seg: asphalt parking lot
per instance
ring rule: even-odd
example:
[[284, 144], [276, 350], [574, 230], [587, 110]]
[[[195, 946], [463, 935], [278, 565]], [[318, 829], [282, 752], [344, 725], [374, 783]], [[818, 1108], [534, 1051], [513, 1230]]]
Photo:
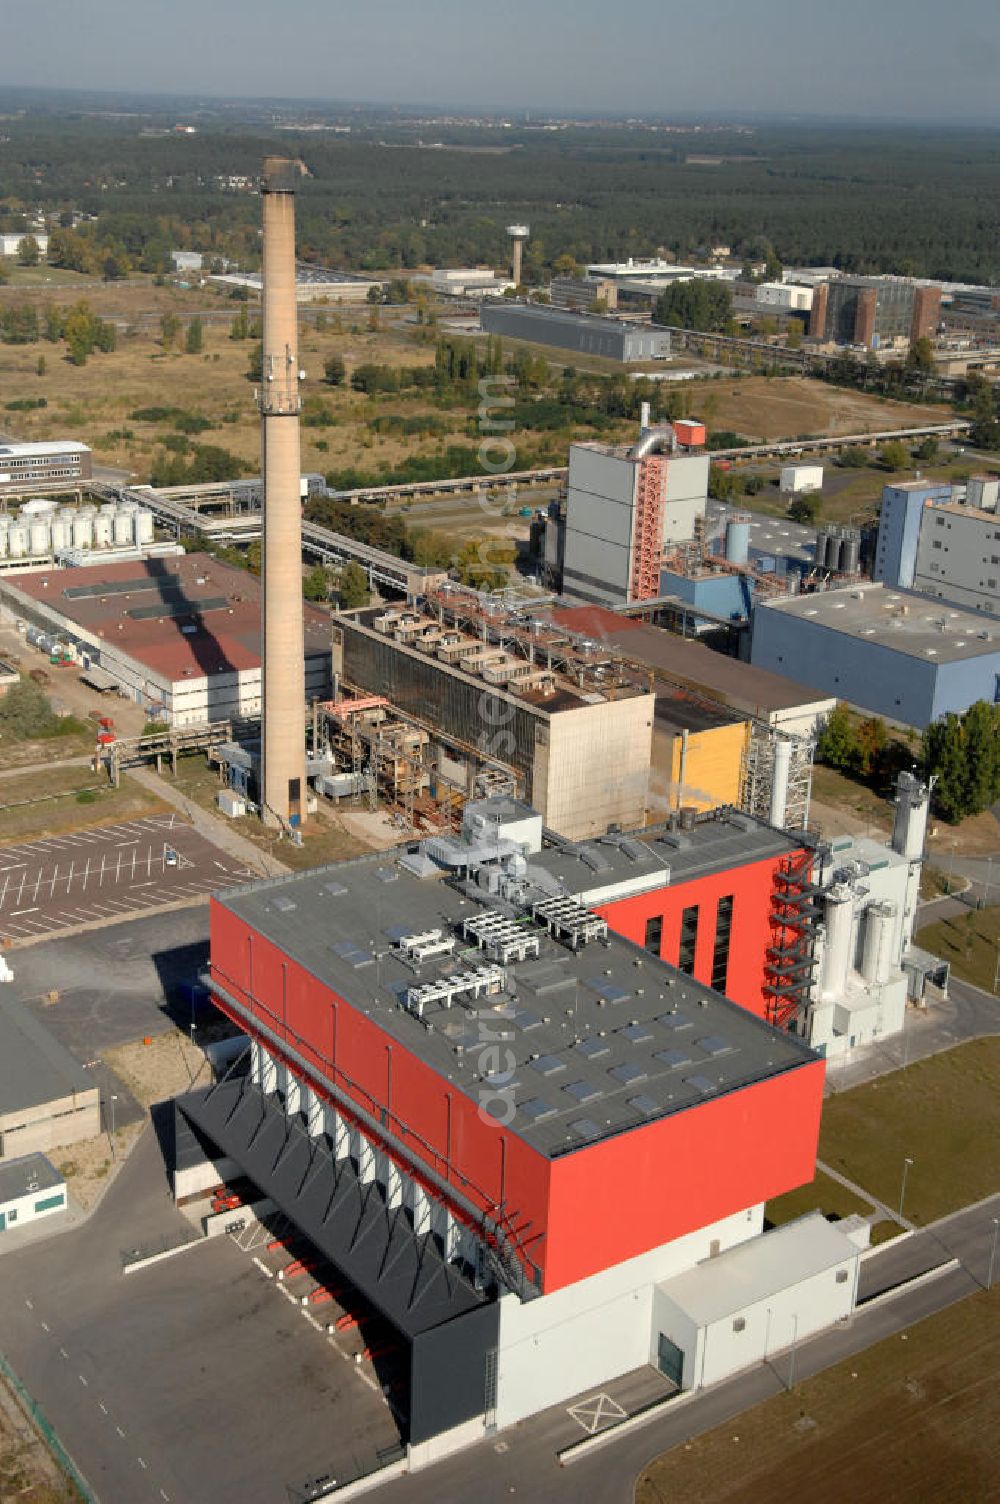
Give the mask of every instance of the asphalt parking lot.
[[171, 812], [0, 848], [0, 937], [14, 943], [51, 932], [207, 894], [245, 882], [254, 874], [239, 860], [210, 843], [176, 813]]
[[359, 1377], [363, 1370], [335, 1347], [229, 1238], [222, 1236], [127, 1276], [121, 1273], [120, 1251], [152, 1237], [176, 1238], [186, 1225], [171, 1203], [155, 1136], [147, 1131], [94, 1216], [76, 1230], [0, 1257], [3, 1284], [4, 1350], [103, 1504], [284, 1504], [308, 1480], [342, 1471], [398, 1435], [384, 1398]]

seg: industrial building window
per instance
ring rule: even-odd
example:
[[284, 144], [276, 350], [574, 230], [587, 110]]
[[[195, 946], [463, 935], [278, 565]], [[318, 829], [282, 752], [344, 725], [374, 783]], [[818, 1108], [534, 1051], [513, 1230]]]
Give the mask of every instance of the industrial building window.
[[746, 1320], [741, 1316], [733, 1319], [733, 1331], [738, 1333], [744, 1331], [746, 1327]]
[[36, 1202], [34, 1208], [36, 1214], [42, 1213], [47, 1211], [64, 1205], [64, 1197], [61, 1192]]
[[849, 1275], [847, 1269], [841, 1269], [836, 1272], [836, 1281], [838, 1284], [847, 1283]]
[[694, 975], [695, 954], [698, 928], [699, 909], [697, 905], [683, 909], [681, 923], [678, 968], [689, 975]]
[[717, 911], [716, 926], [711, 984], [716, 991], [724, 992], [726, 987], [728, 971], [734, 900], [731, 895], [719, 900]]
[[657, 956], [661, 955], [662, 931], [663, 920], [661, 916], [652, 916], [646, 920], [644, 945], [646, 950]]

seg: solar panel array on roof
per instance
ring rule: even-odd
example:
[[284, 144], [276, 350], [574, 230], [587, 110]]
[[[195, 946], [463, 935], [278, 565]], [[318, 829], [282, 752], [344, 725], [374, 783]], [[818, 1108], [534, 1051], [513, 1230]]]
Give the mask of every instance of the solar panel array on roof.
[[164, 593], [177, 593], [185, 589], [182, 583], [177, 577], [161, 576], [145, 576], [122, 580], [96, 580], [81, 585], [67, 586], [62, 593], [65, 599], [86, 599], [108, 595], [138, 593], [157, 589]]
[[661, 1052], [657, 1052], [655, 1058], [670, 1069], [678, 1068], [692, 1063], [692, 1057], [690, 1052], [678, 1049], [671, 1049]]
[[602, 977], [587, 979], [587, 984], [599, 997], [603, 998], [606, 1002], [615, 1003], [627, 1000], [632, 995], [614, 982]]
[[563, 1090], [582, 1104], [600, 1098], [603, 1093], [595, 1084], [579, 1080], [566, 1085]]
[[354, 942], [345, 941], [334, 944], [331, 948], [336, 955], [356, 969], [374, 963], [374, 957], [370, 951], [359, 946]]
[[181, 598], [175, 601], [162, 600], [154, 604], [129, 609], [125, 614], [132, 620], [142, 620], [158, 618], [167, 618], [174, 619], [189, 616], [199, 616], [209, 612], [225, 609], [228, 604], [226, 597], [209, 597], [199, 599]]
[[706, 1036], [697, 1041], [699, 1047], [707, 1055], [713, 1057], [728, 1053], [733, 1048], [727, 1040], [719, 1036]]
[[543, 1076], [550, 1076], [565, 1069], [565, 1062], [559, 1059], [559, 1057], [551, 1054], [545, 1054], [530, 1062], [533, 1069]]

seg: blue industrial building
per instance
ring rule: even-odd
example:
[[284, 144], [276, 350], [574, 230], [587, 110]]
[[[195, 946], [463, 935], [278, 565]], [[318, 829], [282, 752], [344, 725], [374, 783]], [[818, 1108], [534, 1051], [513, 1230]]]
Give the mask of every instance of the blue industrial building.
[[729, 573], [684, 574], [665, 570], [660, 574], [660, 592], [662, 596], [672, 596], [696, 608], [704, 610], [709, 617], [745, 621], [749, 618], [753, 599], [753, 579], [748, 575]]
[[951, 502], [953, 488], [948, 484], [938, 484], [919, 481], [884, 486], [882, 495], [876, 555], [872, 578], [893, 588], [911, 589], [914, 585], [919, 538], [924, 508]]
[[1000, 701], [1000, 626], [974, 614], [910, 592], [891, 590], [881, 584], [816, 593], [758, 605], [754, 611], [751, 664], [811, 686], [887, 718], [921, 729], [947, 712], [962, 712], [978, 700]]

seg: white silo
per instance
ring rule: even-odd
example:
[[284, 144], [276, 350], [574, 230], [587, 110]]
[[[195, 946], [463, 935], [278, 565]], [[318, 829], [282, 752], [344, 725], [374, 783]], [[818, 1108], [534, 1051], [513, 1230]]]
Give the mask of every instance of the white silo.
[[34, 515], [31, 520], [28, 531], [29, 539], [29, 548], [31, 556], [38, 556], [48, 554], [50, 546], [50, 526], [47, 516]]
[[930, 787], [911, 772], [903, 771], [898, 775], [896, 809], [892, 839], [892, 849], [911, 861], [922, 859], [929, 807]]
[[74, 548], [88, 548], [93, 545], [94, 529], [94, 521], [93, 514], [88, 512], [84, 509], [80, 509], [72, 519], [72, 543]]
[[138, 544], [143, 545], [152, 543], [155, 537], [153, 513], [148, 508], [139, 508], [135, 514], [135, 539]]
[[862, 974], [869, 983], [882, 986], [888, 981], [894, 968], [893, 944], [896, 927], [897, 909], [895, 904], [887, 901], [870, 905], [865, 914], [862, 962]]
[[5, 557], [8, 551], [8, 545], [9, 529], [5, 527], [0, 528], [0, 558]]
[[117, 503], [113, 502], [106, 502], [101, 504], [100, 509], [101, 514], [113, 517], [118, 509]]
[[774, 747], [774, 755], [772, 777], [772, 786], [769, 817], [772, 825], [781, 828], [785, 826], [792, 747], [791, 742], [786, 740], [776, 740]]
[[61, 551], [70, 546], [72, 538], [72, 521], [63, 514], [59, 514], [52, 519], [51, 528], [51, 548], [54, 553]]
[[26, 555], [28, 550], [28, 529], [22, 524], [18, 522], [11, 526], [8, 532], [8, 552], [10, 557], [22, 557]]
[[114, 542], [116, 546], [126, 545], [132, 542], [133, 536], [133, 520], [131, 510], [119, 509], [115, 514], [113, 521], [113, 532]]
[[845, 992], [850, 963], [854, 908], [854, 892], [849, 882], [839, 882], [832, 885], [824, 896], [825, 942], [822, 961], [821, 992], [824, 999], [842, 998]]
[[103, 510], [93, 519], [93, 543], [96, 548], [106, 548], [111, 544], [113, 533], [113, 517]]

